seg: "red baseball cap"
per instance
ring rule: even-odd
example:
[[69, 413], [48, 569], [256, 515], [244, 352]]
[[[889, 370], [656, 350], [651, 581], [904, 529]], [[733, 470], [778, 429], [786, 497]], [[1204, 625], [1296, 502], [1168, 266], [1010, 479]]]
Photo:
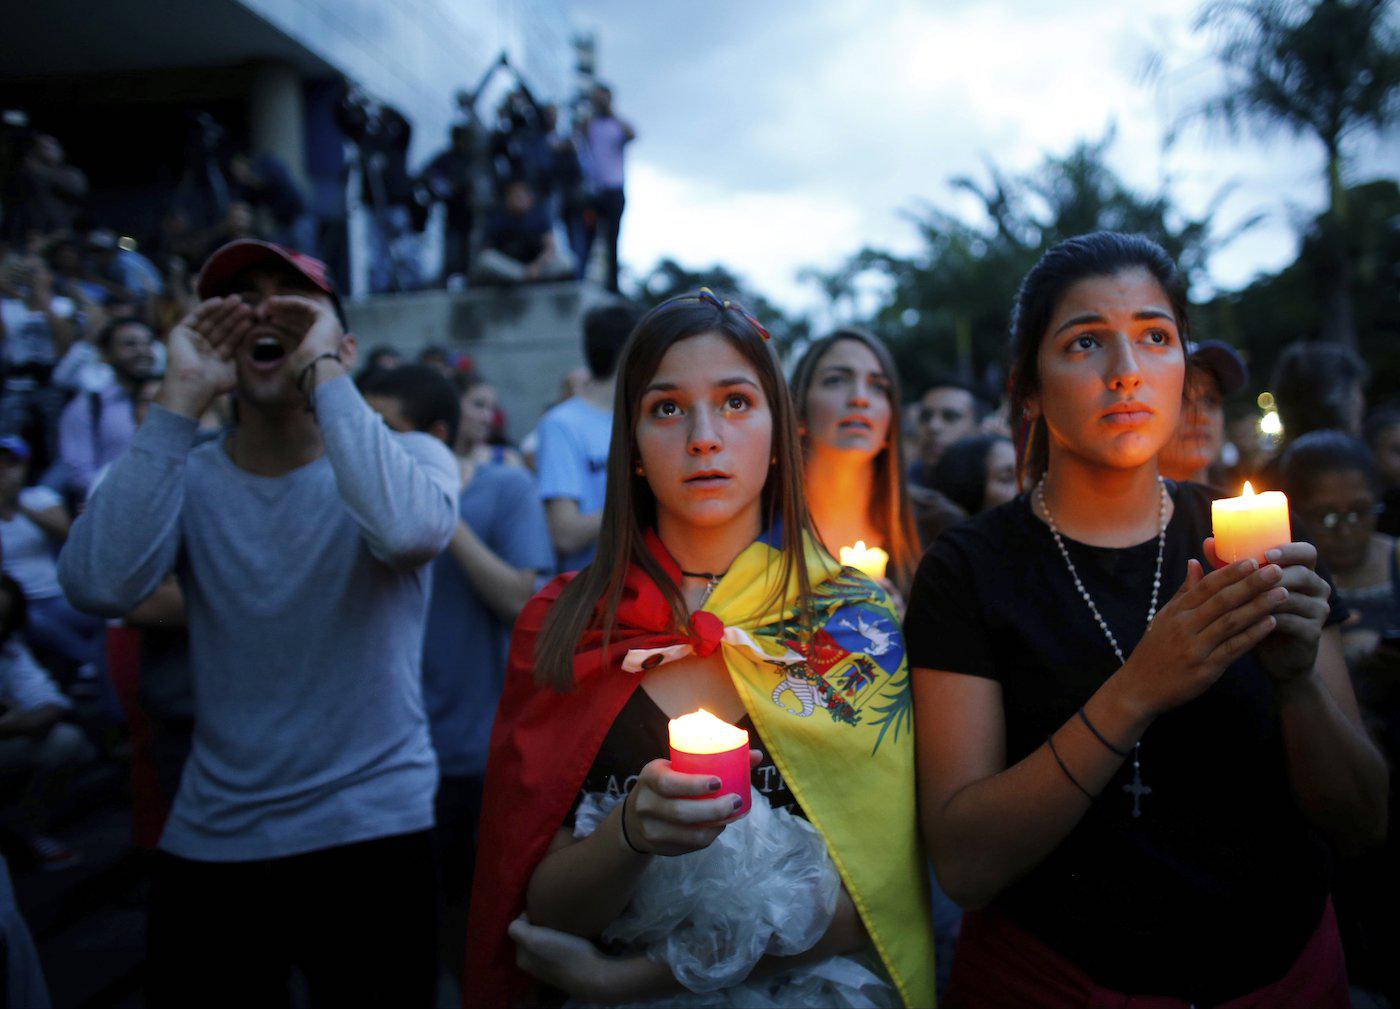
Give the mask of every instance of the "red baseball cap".
[[231, 281], [252, 267], [271, 262], [286, 265], [330, 297], [342, 326], [347, 326], [344, 312], [325, 263], [313, 257], [273, 243], [254, 239], [239, 239], [221, 246], [206, 260], [196, 281], [195, 292], [200, 301], [232, 293], [229, 288]]

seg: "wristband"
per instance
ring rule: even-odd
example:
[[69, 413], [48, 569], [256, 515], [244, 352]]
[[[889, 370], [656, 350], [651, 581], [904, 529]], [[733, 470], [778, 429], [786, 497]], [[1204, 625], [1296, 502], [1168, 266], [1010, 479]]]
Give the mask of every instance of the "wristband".
[[621, 830], [623, 839], [627, 846], [636, 854], [645, 856], [651, 854], [638, 848], [630, 839], [627, 829], [626, 821], [627, 805], [631, 793], [630, 792], [624, 797], [620, 817]]
[[312, 391], [307, 382], [308, 373], [314, 382], [314, 371], [317, 365], [323, 360], [330, 359], [340, 363], [340, 359], [336, 353], [325, 352], [318, 355], [303, 367], [296, 380], [296, 387], [307, 399], [309, 409]]
[[1046, 742], [1055, 760], [1067, 778], [1092, 804], [1097, 798], [1087, 791], [1077, 780], [1070, 771], [1058, 753], [1052, 735], [1047, 737]]
[[1107, 740], [1091, 722], [1086, 713], [1085, 708], [1081, 706], [1078, 711], [1078, 715], [1085, 725], [1098, 740], [1113, 753], [1121, 758], [1127, 758], [1129, 755], [1128, 751], [1120, 750]]

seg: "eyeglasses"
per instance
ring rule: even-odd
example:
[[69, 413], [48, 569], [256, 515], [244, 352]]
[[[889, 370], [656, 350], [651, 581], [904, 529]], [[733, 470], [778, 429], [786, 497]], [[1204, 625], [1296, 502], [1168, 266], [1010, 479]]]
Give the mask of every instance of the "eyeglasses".
[[1340, 526], [1355, 527], [1364, 520], [1378, 516], [1384, 512], [1385, 507], [1383, 503], [1375, 503], [1368, 508], [1343, 512], [1332, 511], [1321, 515], [1308, 517], [1317, 525], [1329, 532], [1335, 532]]
[[712, 290], [706, 287], [701, 287], [697, 294], [681, 296], [669, 299], [663, 304], [668, 305], [674, 303], [692, 301], [707, 303], [711, 304], [721, 311], [733, 310], [754, 327], [764, 341], [771, 341], [771, 334], [757, 319], [742, 306], [736, 302], [719, 299]]

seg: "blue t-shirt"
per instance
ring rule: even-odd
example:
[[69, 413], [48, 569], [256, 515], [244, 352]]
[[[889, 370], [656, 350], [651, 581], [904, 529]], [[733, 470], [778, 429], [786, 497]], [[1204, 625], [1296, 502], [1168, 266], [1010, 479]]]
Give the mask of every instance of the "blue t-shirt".
[[[612, 422], [611, 413], [575, 396], [548, 411], [538, 425], [539, 450], [537, 456], [539, 491], [542, 500], [567, 499], [577, 501], [581, 515], [590, 515], [601, 511], [605, 502], [607, 464]], [[558, 558], [558, 571], [580, 570], [593, 559], [596, 542], [581, 550]]]
[[[432, 595], [425, 630], [423, 664], [423, 693], [433, 744], [443, 776], [474, 776], [484, 774], [491, 726], [502, 689], [511, 629], [490, 610], [449, 551], [433, 562]], [[555, 561], [544, 510], [529, 472], [517, 466], [489, 463], [480, 465], [459, 499], [459, 516], [493, 553], [513, 567], [550, 575]]]

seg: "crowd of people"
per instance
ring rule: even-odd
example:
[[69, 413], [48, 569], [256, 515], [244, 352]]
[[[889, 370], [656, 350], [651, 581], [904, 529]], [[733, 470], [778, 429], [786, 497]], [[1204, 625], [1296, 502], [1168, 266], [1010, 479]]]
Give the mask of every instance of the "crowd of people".
[[[146, 997], [151, 1005], [285, 1003], [294, 973], [315, 1003], [431, 1004], [448, 975], [471, 1004], [815, 1005], [1094, 1005], [1157, 996], [1167, 1004], [1347, 1006], [1351, 984], [1397, 1002], [1388, 765], [1400, 744], [1400, 416], [1353, 353], [1332, 343], [1289, 346], [1270, 382], [1284, 430], [1278, 445], [1262, 435], [1241, 356], [1192, 332], [1181, 275], [1161, 248], [1141, 236], [1096, 232], [1054, 245], [1025, 278], [1011, 312], [1011, 378], [1003, 396], [951, 376], [905, 400], [894, 358], [874, 333], [842, 328], [814, 341], [785, 369], [761, 319], [706, 289], [642, 310], [618, 298], [588, 312], [579, 333], [584, 364], [521, 445], [511, 445], [491, 378], [441, 347], [410, 361], [356, 344], [329, 269], [306, 250], [290, 200], [275, 244], [232, 226], [177, 279], [100, 229], [76, 239], [62, 213], [82, 196], [81, 176], [45, 147], [48, 241], [7, 250], [0, 303], [5, 369], [0, 405], [0, 754], [12, 788], [0, 842], [11, 861], [57, 867], [81, 857], [45, 821], [67, 776], [93, 761], [129, 761], [137, 836], [152, 854]], [[472, 203], [460, 195], [455, 272], [497, 271], [496, 252], [540, 280], [577, 248], [549, 110], [513, 93], [502, 214], [476, 252]], [[1254, 560], [1221, 564], [1211, 538], [1211, 501], [1248, 480], [1289, 494], [1295, 539]], [[671, 766], [667, 721], [701, 707], [749, 733], [751, 790]], [[603, 239], [615, 247], [628, 128], [602, 90], [587, 125]], [[429, 164], [441, 199], [468, 176], [468, 135]], [[279, 190], [276, 170], [252, 160], [234, 177]], [[883, 550], [884, 565], [843, 564], [843, 546]], [[531, 223], [564, 221], [564, 245]]]
[[[413, 126], [401, 113], [350, 88], [336, 109], [335, 124], [348, 145], [366, 218], [368, 293], [584, 278], [596, 258], [598, 279], [612, 292], [618, 292], [618, 244], [625, 203], [626, 149], [637, 133], [614, 109], [611, 87], [598, 82], [563, 115], [559, 105], [539, 101], [519, 78], [487, 126], [474, 110], [481, 93], [462, 98], [462, 116], [450, 129], [447, 145], [413, 168], [408, 159]], [[0, 130], [0, 286], [6, 298], [25, 303], [31, 317], [7, 316], [8, 330], [39, 330], [38, 315], [48, 314], [53, 337], [12, 341], [10, 364], [36, 370], [56, 367], [72, 344], [90, 343], [107, 319], [134, 316], [166, 329], [188, 311], [192, 275], [213, 250], [238, 238], [260, 238], [336, 261], [339, 274], [349, 273], [344, 215], [318, 216], [312, 198], [287, 164], [272, 154], [251, 152], [232, 143], [226, 130], [205, 112], [193, 117], [188, 154], [178, 182], [163, 198], [162, 219], [145, 234], [123, 235], [93, 212], [88, 175], [69, 160], [60, 138], [37, 130], [22, 112], [6, 112]], [[442, 226], [440, 269], [430, 276], [423, 236], [435, 209], [440, 206]]]
[[633, 126], [614, 112], [612, 88], [599, 83], [563, 117], [559, 105], [540, 102], [519, 78], [501, 102], [489, 127], [475, 114], [481, 91], [460, 98], [465, 117], [450, 128], [449, 143], [414, 173], [408, 164], [411, 124], [395, 110], [354, 95], [342, 105], [338, 123], [360, 152], [362, 202], [370, 210], [371, 250], [370, 287], [374, 293], [426, 287], [419, 236], [434, 204], [444, 207], [443, 256], [436, 284], [453, 288], [584, 278], [598, 243], [606, 260], [601, 279], [610, 292], [618, 292], [618, 244], [625, 201], [625, 147], [637, 136]]

